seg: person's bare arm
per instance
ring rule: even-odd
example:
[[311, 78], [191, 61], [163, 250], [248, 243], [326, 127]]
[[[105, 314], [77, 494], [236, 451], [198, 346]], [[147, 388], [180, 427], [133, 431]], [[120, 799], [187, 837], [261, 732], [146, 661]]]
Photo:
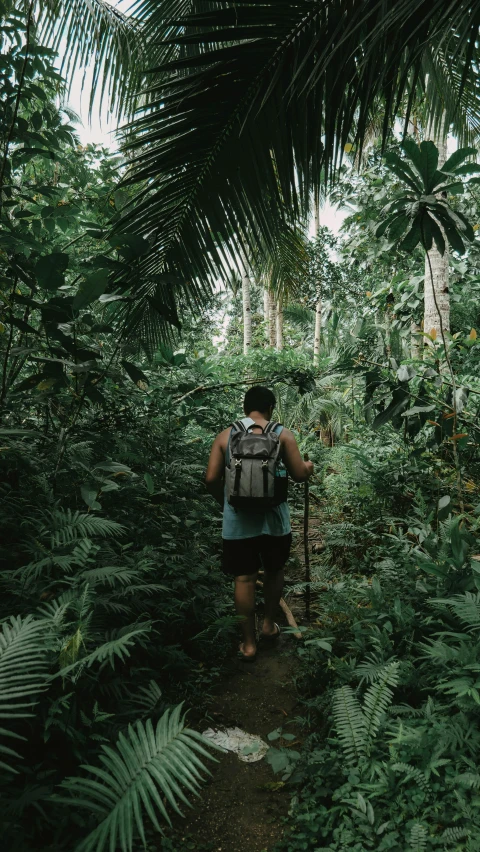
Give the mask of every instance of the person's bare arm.
[[302, 458], [294, 436], [290, 430], [284, 428], [280, 436], [280, 440], [283, 452], [282, 453], [283, 460], [289, 474], [295, 482], [304, 482], [312, 475], [314, 468], [313, 463], [309, 461], [305, 462]]
[[[225, 441], [225, 432], [222, 432], [216, 437], [212, 447], [206, 473], [205, 480], [207, 490], [212, 494], [219, 504], [223, 506], [224, 496], [225, 451], [226, 446]], [[227, 434], [230, 430], [226, 430]]]

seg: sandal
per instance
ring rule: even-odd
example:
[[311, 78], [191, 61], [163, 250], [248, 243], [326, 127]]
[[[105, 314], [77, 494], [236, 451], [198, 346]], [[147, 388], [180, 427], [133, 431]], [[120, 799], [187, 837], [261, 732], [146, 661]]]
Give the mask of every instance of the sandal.
[[251, 655], [247, 655], [241, 650], [241, 646], [245, 643], [242, 642], [238, 651], [237, 654], [238, 659], [242, 660], [243, 662], [250, 663], [256, 660], [257, 655], [256, 651], [255, 654]]
[[261, 633], [259, 638], [264, 642], [272, 641], [276, 641], [279, 637], [281, 633], [281, 627], [276, 623], [274, 623], [274, 627], [276, 628], [274, 633], [269, 635]]

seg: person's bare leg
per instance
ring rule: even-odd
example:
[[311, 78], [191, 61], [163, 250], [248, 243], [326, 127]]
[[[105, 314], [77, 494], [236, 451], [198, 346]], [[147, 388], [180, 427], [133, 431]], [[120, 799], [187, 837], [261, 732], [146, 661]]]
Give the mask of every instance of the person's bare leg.
[[235, 607], [238, 615], [244, 616], [244, 620], [242, 623], [243, 641], [240, 646], [240, 650], [246, 657], [255, 655], [256, 651], [255, 622], [255, 586], [257, 578], [257, 572], [249, 575], [242, 575], [235, 577]]
[[275, 635], [276, 631], [274, 620], [280, 599], [282, 595], [284, 580], [284, 569], [276, 571], [265, 571], [264, 578], [264, 587], [263, 585], [265, 612], [262, 631], [262, 635], [269, 636]]

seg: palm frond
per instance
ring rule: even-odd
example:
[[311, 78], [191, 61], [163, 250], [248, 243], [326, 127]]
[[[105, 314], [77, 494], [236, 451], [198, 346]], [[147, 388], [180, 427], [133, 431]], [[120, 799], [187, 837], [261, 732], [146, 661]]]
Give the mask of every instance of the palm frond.
[[[426, 45], [433, 44], [453, 57], [461, 75], [460, 89], [472, 64], [471, 46], [477, 37], [477, 11], [465, 0], [424, 4], [420, 7], [412, 0], [389, 4], [371, 0], [331, 0], [319, 3], [308, 0], [261, 3], [210, 3], [206, 6], [168, 3], [168, 10], [179, 9], [166, 42], [172, 49], [171, 60], [154, 68], [154, 83], [145, 93], [146, 105], [126, 128], [132, 166], [125, 183], [140, 186], [136, 198], [125, 211], [120, 227], [148, 238], [150, 249], [139, 261], [140, 286], [135, 288], [135, 302], [129, 316], [130, 327], [153, 329], [152, 297], [160, 275], [172, 291], [181, 292], [192, 302], [203, 300], [217, 276], [228, 274], [232, 256], [244, 253], [254, 256], [260, 242], [271, 254], [286, 221], [307, 216], [310, 194], [337, 171], [345, 144], [354, 137], [360, 147], [378, 102], [384, 104], [383, 134], [384, 138], [406, 92], [412, 100]], [[137, 8], [152, 11], [152, 2], [144, 2]]]
[[186, 789], [190, 794], [197, 795], [205, 773], [211, 774], [200, 757], [215, 760], [203, 745], [212, 745], [196, 732], [184, 727], [184, 716], [180, 717], [182, 704], [171, 712], [167, 710], [154, 728], [150, 719], [144, 724], [139, 721], [133, 726], [129, 726], [127, 734], [121, 734], [114, 748], [104, 745], [100, 756], [101, 766], [84, 766], [90, 777], [69, 778], [61, 785], [72, 797], [57, 797], [57, 801], [87, 809], [99, 819], [99, 824], [79, 845], [78, 852], [102, 852], [106, 847], [113, 851], [118, 845], [123, 852], [131, 852], [136, 832], [146, 845], [144, 819], [146, 814], [158, 832], [163, 831], [158, 819], [159, 815], [170, 824], [170, 819], [163, 799], [179, 814], [183, 816], [177, 802], [191, 805], [182, 788]]
[[257, 265], [261, 276], [267, 283], [267, 289], [271, 290], [277, 299], [282, 296], [284, 300], [300, 293], [304, 282], [308, 275], [308, 264], [309, 260], [306, 237], [303, 228], [286, 223], [285, 227], [281, 228], [276, 235], [273, 245], [269, 248], [260, 245], [257, 253], [258, 261]]
[[91, 113], [96, 97], [100, 108], [106, 101], [110, 111], [119, 115], [130, 114], [144, 78], [143, 74], [147, 64], [146, 53], [147, 44], [141, 35], [141, 22], [124, 14], [112, 4], [103, 0], [37, 0], [36, 7], [39, 35], [42, 42], [51, 45], [61, 56], [60, 72], [68, 79], [67, 93], [78, 73], [82, 74], [82, 90], [86, 80], [87, 69], [92, 69], [89, 109]]

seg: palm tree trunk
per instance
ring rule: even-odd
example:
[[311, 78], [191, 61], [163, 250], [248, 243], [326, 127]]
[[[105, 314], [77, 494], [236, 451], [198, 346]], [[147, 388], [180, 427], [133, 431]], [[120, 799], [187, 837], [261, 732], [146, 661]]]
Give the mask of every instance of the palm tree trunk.
[[319, 364], [320, 354], [321, 334], [322, 318], [322, 301], [321, 296], [317, 301], [315, 311], [315, 322], [314, 345], [314, 364], [317, 365]]
[[250, 278], [246, 267], [245, 266], [242, 275], [242, 288], [243, 310], [243, 320], [244, 336], [243, 353], [244, 355], [248, 354], [251, 346], [252, 333], [251, 322], [251, 310], [250, 287]]
[[283, 350], [283, 299], [280, 297], [277, 304], [276, 319], [276, 349], [280, 351]]
[[[322, 294], [321, 290], [322, 282], [318, 282], [320, 290], [315, 309], [315, 320], [314, 343], [314, 365], [318, 365], [320, 357], [321, 334], [322, 320]], [[315, 237], [318, 236], [320, 226], [319, 205], [319, 199], [316, 194], [314, 201], [314, 228]]]
[[263, 302], [264, 322], [265, 326], [266, 344], [268, 347], [270, 338], [270, 308], [269, 293], [267, 287], [264, 287], [263, 296], [264, 297]]
[[271, 291], [269, 294], [269, 342], [271, 347], [276, 347], [276, 305], [274, 296]]
[[410, 326], [411, 342], [410, 350], [411, 348], [411, 359], [421, 359], [423, 354], [423, 346], [422, 341], [420, 335], [421, 330], [421, 326], [417, 324], [413, 319]]
[[[433, 336], [441, 338], [442, 331], [448, 331], [450, 327], [449, 274], [449, 254], [446, 236], [442, 229], [446, 247], [442, 256], [434, 243], [425, 258], [424, 312], [424, 331], [428, 334], [434, 332]], [[436, 130], [430, 125], [427, 130], [426, 138], [433, 140], [439, 151], [438, 167], [440, 168], [445, 162], [447, 157], [447, 131], [444, 114], [442, 122]]]

